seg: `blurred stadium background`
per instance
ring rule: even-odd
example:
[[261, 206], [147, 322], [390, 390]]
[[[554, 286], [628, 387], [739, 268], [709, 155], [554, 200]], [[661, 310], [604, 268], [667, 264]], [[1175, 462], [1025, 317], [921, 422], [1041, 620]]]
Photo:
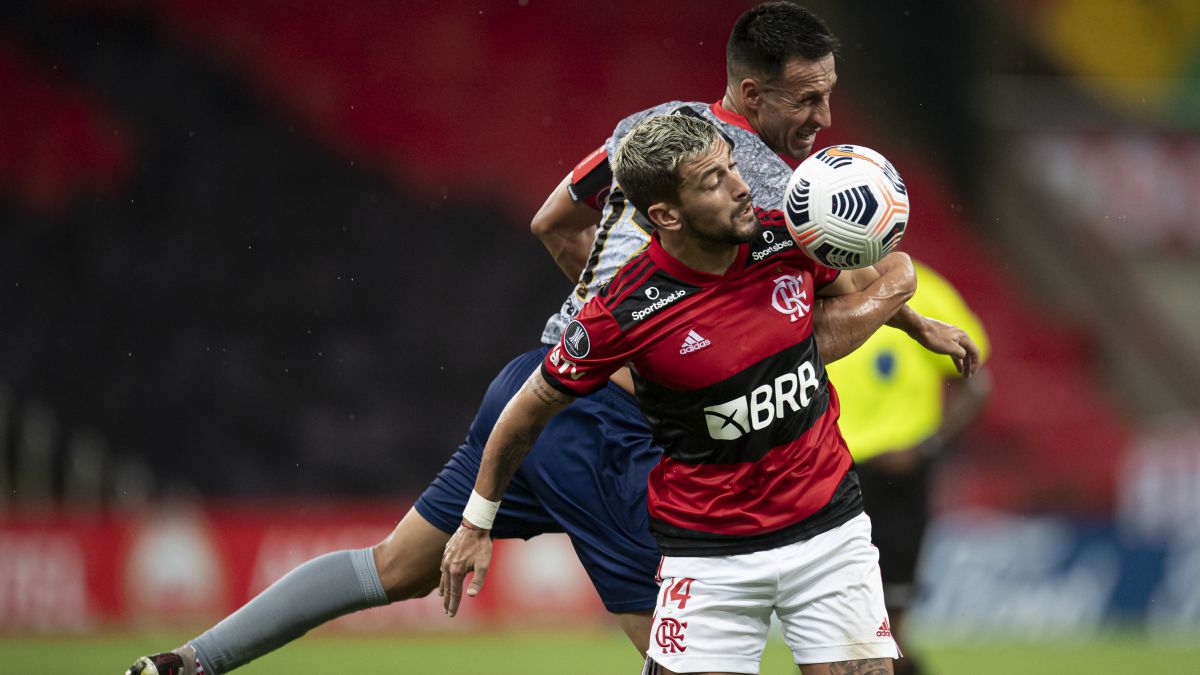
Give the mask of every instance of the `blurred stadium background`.
[[[0, 566], [0, 661], [5, 672], [119, 672], [138, 652], [179, 643], [311, 555], [380, 540], [458, 444], [487, 382], [509, 356], [529, 347], [570, 286], [526, 229], [546, 193], [627, 114], [667, 99], [714, 100], [724, 91], [723, 46], [733, 20], [750, 2], [526, 0], [315, 2], [212, 0], [8, 0], [0, 5]], [[1041, 0], [881, 3], [811, 1], [843, 40], [833, 126], [820, 143], [856, 142], [882, 150], [904, 173], [917, 213], [903, 247], [953, 280], [990, 329], [995, 390], [984, 417], [938, 472], [936, 527], [922, 564], [930, 586], [914, 620], [935, 673], [1191, 671], [1200, 650], [1200, 162], [1200, 0]], [[244, 672], [542, 672], [575, 661], [582, 672], [634, 672], [638, 659], [608, 622], [565, 541], [546, 537], [503, 546], [486, 592], [451, 622], [433, 598], [349, 617]], [[782, 645], [771, 645], [763, 672], [793, 672]]]

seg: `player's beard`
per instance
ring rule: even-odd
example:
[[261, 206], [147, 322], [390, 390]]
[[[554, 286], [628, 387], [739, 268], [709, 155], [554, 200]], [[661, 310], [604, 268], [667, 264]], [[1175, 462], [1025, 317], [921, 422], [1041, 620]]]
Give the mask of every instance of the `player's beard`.
[[[746, 197], [731, 216], [731, 227], [726, 243], [739, 245], [751, 241], [762, 234], [763, 228], [762, 224], [753, 208], [750, 197]], [[739, 224], [748, 219], [752, 219], [752, 225], [739, 229]], [[746, 208], [750, 209], [746, 216]]]
[[[689, 227], [693, 237], [712, 244], [727, 245], [738, 245], [749, 242], [762, 233], [762, 225], [753, 209], [749, 197], [729, 212], [725, 220], [719, 221], [689, 220]], [[747, 213], [747, 206], [751, 207]]]

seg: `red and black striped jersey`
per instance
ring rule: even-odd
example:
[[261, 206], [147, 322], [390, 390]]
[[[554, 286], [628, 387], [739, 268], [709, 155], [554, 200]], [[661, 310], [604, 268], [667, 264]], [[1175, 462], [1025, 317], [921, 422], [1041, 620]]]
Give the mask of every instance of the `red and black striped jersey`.
[[650, 474], [648, 499], [652, 528], [665, 555], [727, 555], [782, 546], [836, 526], [861, 512], [861, 498], [849, 470], [852, 460], [836, 424], [839, 406], [816, 346], [811, 318], [815, 290], [835, 280], [838, 271], [816, 265], [795, 246], [778, 211], [757, 211], [765, 229], [760, 237], [739, 247], [737, 257], [723, 276], [694, 271], [667, 253], [655, 235], [646, 251], [630, 260], [580, 311], [541, 365], [548, 382], [575, 397], [601, 389], [616, 370], [629, 364], [634, 372], [637, 399], [665, 455]]
[[671, 101], [631, 115], [620, 121], [607, 141], [577, 164], [572, 170], [567, 188], [573, 200], [601, 209], [592, 248], [574, 290], [565, 300], [556, 314], [549, 318], [542, 333], [542, 343], [553, 345], [558, 342], [565, 327], [579, 310], [622, 265], [645, 250], [653, 227], [649, 220], [628, 202], [619, 186], [615, 182], [608, 158], [631, 128], [642, 119], [659, 114], [685, 114], [701, 117], [713, 123], [730, 143], [742, 177], [750, 188], [755, 203], [769, 208], [782, 208], [786, 186], [796, 162], [772, 151], [755, 132], [746, 118], [723, 107], [720, 101], [712, 103]]

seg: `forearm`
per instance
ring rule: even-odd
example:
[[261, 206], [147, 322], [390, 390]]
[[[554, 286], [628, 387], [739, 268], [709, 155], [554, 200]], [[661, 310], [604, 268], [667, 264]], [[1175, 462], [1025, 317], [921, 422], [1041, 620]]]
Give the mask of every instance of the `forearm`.
[[592, 225], [583, 230], [577, 231], [556, 231], [538, 235], [540, 240], [563, 273], [572, 281], [578, 280], [587, 262], [595, 236], [596, 226]]
[[560, 268], [571, 281], [577, 280], [585, 267], [595, 235], [598, 213], [587, 205], [574, 202], [571, 197], [568, 188], [571, 177], [569, 174], [553, 191], [533, 219], [530, 226], [531, 231], [542, 243]]
[[[893, 319], [897, 312], [906, 309], [905, 304], [915, 290], [915, 272], [905, 256], [895, 260], [884, 259], [876, 267], [877, 277], [864, 288], [856, 292], [828, 297], [818, 298], [814, 321], [814, 330], [819, 350], [825, 363], [830, 363], [844, 357], [862, 345], [880, 327]], [[871, 274], [866, 270], [858, 270], [858, 275]]]
[[918, 339], [925, 327], [926, 318], [907, 305], [901, 305], [886, 322], [888, 326], [899, 329], [915, 339]]
[[505, 424], [502, 416], [490, 436], [482, 456], [479, 470], [474, 488], [479, 495], [491, 501], [500, 501], [509, 483], [538, 437], [542, 427], [522, 424]]

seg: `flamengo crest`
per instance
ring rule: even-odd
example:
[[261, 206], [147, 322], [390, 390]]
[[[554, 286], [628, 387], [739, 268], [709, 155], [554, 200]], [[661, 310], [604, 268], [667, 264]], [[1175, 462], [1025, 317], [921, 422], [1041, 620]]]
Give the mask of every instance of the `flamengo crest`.
[[774, 279], [775, 286], [772, 293], [772, 307], [783, 314], [790, 315], [790, 321], [794, 322], [803, 317], [811, 310], [811, 304], [808, 300], [807, 293], [803, 288], [803, 280], [801, 276], [795, 275], [785, 275]]

